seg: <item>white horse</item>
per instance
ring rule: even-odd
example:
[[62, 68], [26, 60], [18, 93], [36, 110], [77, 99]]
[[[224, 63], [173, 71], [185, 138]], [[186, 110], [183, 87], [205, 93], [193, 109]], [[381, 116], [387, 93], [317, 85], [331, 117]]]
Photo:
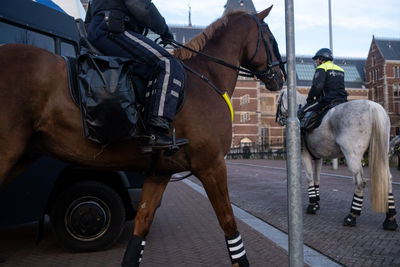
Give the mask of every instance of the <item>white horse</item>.
[[[350, 212], [343, 222], [345, 226], [356, 226], [356, 219], [361, 213], [364, 191], [366, 184], [361, 163], [364, 154], [369, 147], [369, 164], [371, 180], [371, 197], [372, 209], [376, 212], [386, 212], [386, 218], [383, 224], [384, 230], [396, 230], [397, 224], [395, 217], [396, 213], [394, 199], [392, 192], [392, 178], [389, 167], [388, 150], [389, 152], [390, 121], [386, 112], [382, 106], [372, 101], [366, 100], [353, 100], [334, 107], [327, 112], [318, 128], [306, 133], [302, 141], [306, 141], [301, 154], [306, 176], [308, 181], [308, 194], [310, 203], [306, 212], [314, 215], [319, 208], [319, 184], [322, 159], [329, 159], [345, 157], [348, 168], [352, 174], [355, 184], [355, 191]], [[288, 114], [287, 103], [287, 90], [282, 90], [278, 99], [277, 121], [281, 125], [285, 125]], [[306, 98], [296, 91], [297, 103], [302, 105], [306, 104]]]

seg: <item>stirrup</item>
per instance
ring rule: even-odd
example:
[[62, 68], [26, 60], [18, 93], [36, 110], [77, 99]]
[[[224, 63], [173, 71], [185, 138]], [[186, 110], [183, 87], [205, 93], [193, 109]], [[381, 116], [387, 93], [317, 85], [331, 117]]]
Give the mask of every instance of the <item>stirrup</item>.
[[154, 135], [146, 136], [142, 136], [142, 138], [147, 141], [144, 142], [148, 143], [142, 146], [141, 147], [142, 152], [151, 152], [154, 150], [165, 150], [165, 156], [169, 156], [177, 152], [181, 146], [187, 145], [190, 142], [185, 138], [181, 138], [177, 139], [175, 133], [175, 128], [173, 128], [172, 131], [172, 143], [169, 145], [159, 146], [161, 147], [154, 146], [150, 144], [149, 140], [153, 140], [154, 141], [156, 137]]

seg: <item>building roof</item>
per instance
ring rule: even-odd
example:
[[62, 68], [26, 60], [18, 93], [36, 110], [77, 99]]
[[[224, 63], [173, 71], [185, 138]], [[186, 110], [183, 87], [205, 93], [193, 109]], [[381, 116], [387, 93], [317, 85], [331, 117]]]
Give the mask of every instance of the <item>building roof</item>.
[[[344, 69], [345, 73], [345, 85], [346, 89], [353, 88], [360, 88], [360, 89], [365, 87], [365, 72], [364, 70], [366, 59], [348, 58], [335, 58], [334, 63]], [[296, 86], [302, 86], [309, 87], [311, 86], [316, 66], [314, 60], [312, 60], [312, 56], [296, 56]], [[282, 60], [286, 60], [284, 56]]]
[[205, 28], [204, 27], [188, 26], [169, 25], [170, 30], [174, 36], [175, 40], [183, 44], [186, 43], [194, 37], [201, 33]]
[[374, 38], [377, 46], [385, 59], [386, 60], [400, 60], [400, 39], [380, 39]]
[[[345, 70], [345, 87], [348, 88], [360, 88], [360, 89], [365, 87], [365, 71], [364, 71], [366, 59], [360, 58], [341, 58], [337, 57], [333, 62]], [[297, 86], [311, 87], [312, 82], [316, 66], [314, 60], [312, 60], [312, 56], [296, 56], [296, 82]], [[191, 39], [202, 32], [206, 28], [198, 27], [180, 26], [176, 26], [170, 25], [170, 29], [174, 36], [177, 41], [181, 43], [187, 43]], [[283, 60], [286, 60], [283, 55]]]
[[256, 11], [255, 7], [252, 0], [227, 0], [227, 2], [224, 7], [224, 14], [225, 14], [229, 12], [238, 10], [254, 12]]

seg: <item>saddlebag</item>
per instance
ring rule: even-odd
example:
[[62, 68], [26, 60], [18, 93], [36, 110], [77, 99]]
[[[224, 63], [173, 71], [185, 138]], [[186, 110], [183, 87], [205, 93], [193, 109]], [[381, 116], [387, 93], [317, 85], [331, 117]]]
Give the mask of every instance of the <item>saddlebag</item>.
[[136, 107], [136, 99], [131, 80], [131, 71], [130, 71], [132, 60], [119, 57], [101, 56], [93, 55], [89, 53], [83, 53], [78, 57], [79, 76], [79, 85], [81, 97], [81, 108], [83, 123], [84, 134], [86, 138], [101, 144], [106, 144], [129, 139], [135, 136], [136, 126], [138, 115]]

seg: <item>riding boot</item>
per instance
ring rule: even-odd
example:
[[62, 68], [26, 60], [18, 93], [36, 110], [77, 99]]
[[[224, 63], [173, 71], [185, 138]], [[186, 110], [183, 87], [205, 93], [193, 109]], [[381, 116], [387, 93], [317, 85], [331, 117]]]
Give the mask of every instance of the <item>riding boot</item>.
[[174, 140], [174, 138], [169, 136], [168, 135], [170, 128], [170, 124], [168, 120], [162, 117], [152, 117], [148, 123], [148, 130], [147, 128], [148, 135], [148, 139], [147, 137], [143, 143], [142, 141], [142, 146], [147, 147], [151, 147], [155, 149], [172, 148], [170, 147], [176, 146], [180, 147], [189, 143], [189, 141], [185, 138], [178, 138]]

